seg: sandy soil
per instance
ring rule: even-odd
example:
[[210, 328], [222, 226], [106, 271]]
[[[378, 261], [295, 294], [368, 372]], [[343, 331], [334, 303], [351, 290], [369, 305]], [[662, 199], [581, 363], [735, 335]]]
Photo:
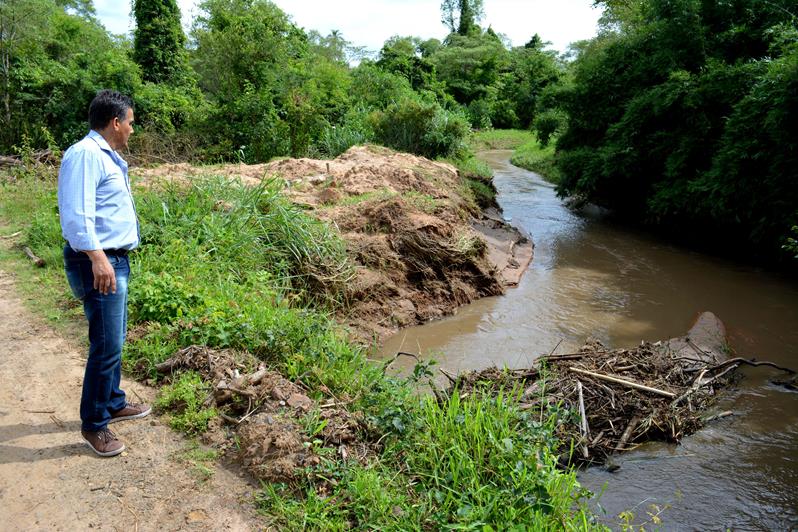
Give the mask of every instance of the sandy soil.
[[[192, 464], [180, 458], [190, 444], [153, 416], [140, 420], [116, 423], [112, 427], [128, 447], [122, 456], [107, 459], [96, 457], [80, 438], [78, 413], [84, 358], [80, 345], [84, 338], [65, 339], [29, 312], [15, 289], [13, 276], [0, 270], [0, 530], [85, 530], [90, 528], [104, 530], [248, 530], [265, 528], [253, 508], [252, 497], [255, 488], [233, 472], [221, 466], [208, 465], [215, 470], [210, 479], [203, 480]], [[154, 390], [126, 379], [123, 386], [134, 401], [152, 399]]]

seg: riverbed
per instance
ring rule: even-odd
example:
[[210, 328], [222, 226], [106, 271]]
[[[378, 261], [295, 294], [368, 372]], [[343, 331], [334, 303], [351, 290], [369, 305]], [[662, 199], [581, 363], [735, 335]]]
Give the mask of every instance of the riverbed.
[[[579, 348], [589, 336], [613, 348], [634, 346], [642, 340], [665, 339], [683, 334], [700, 311], [711, 310], [727, 325], [730, 345], [738, 355], [798, 367], [798, 284], [794, 280], [664, 243], [650, 236], [612, 224], [596, 209], [576, 214], [564, 206], [551, 185], [537, 175], [509, 164], [510, 151], [494, 151], [481, 154], [494, 168], [498, 199], [506, 219], [533, 238], [536, 255], [518, 287], [503, 296], [483, 299], [462, 308], [450, 318], [403, 330], [385, 343], [382, 352], [386, 357], [405, 350], [435, 359], [440, 367], [451, 373], [491, 366], [523, 367], [545, 352], [565, 353]], [[773, 370], [745, 369], [743, 381], [719, 401], [718, 410], [733, 410], [735, 415], [713, 423], [679, 445], [651, 444], [613, 459], [620, 468], [611, 474], [606, 468], [592, 468], [580, 473], [581, 484], [602, 496], [591, 503], [613, 524], [621, 511], [632, 510], [639, 524], [649, 519], [647, 512], [658, 513], [665, 530], [723, 529], [748, 530], [785, 530], [798, 526], [798, 395], [769, 383]], [[396, 362], [410, 364], [408, 358]]]

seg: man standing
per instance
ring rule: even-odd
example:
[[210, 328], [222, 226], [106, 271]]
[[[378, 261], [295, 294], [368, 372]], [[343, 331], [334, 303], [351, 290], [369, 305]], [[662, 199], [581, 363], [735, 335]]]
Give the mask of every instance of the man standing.
[[67, 242], [64, 248], [65, 271], [70, 286], [75, 296], [83, 301], [84, 310], [89, 326], [89, 351], [84, 378], [80, 408], [82, 438], [99, 456], [116, 456], [126, 448], [107, 427], [108, 423], [147, 416], [151, 410], [147, 405], [129, 403], [120, 387], [122, 346], [125, 338], [127, 321], [127, 288], [130, 271], [128, 253], [139, 244], [139, 228], [128, 179], [128, 165], [116, 151], [126, 146], [133, 129], [133, 104], [130, 98], [115, 91], [101, 90], [95, 97], [89, 107], [90, 134], [67, 150], [63, 157], [58, 180], [58, 200], [62, 233]]

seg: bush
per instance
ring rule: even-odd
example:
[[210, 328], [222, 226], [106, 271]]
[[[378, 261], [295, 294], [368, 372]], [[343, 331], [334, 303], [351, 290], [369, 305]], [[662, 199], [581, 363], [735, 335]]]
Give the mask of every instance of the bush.
[[466, 142], [469, 132], [468, 122], [462, 115], [445, 110], [436, 103], [428, 103], [411, 100], [406, 100], [390, 106], [383, 112], [375, 112], [372, 117], [376, 140], [385, 145], [400, 151], [413, 153], [434, 159], [440, 157], [456, 157], [466, 152]]
[[539, 139], [541, 146], [546, 147], [552, 138], [561, 132], [565, 124], [566, 117], [565, 113], [560, 110], [548, 110], [538, 114], [534, 120], [533, 127], [537, 134], [537, 138]]
[[130, 294], [129, 307], [132, 321], [152, 321], [167, 323], [188, 313], [189, 309], [202, 301], [201, 297], [190, 288], [187, 284], [167, 273], [155, 274], [151, 272], [145, 272], [138, 278], [133, 278], [137, 286]]

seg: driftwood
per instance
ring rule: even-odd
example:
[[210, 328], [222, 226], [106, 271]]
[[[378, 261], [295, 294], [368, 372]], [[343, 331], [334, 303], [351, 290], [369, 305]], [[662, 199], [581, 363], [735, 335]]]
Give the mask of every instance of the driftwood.
[[581, 382], [577, 379], [577, 388], [579, 400], [579, 409], [581, 420], [580, 430], [581, 430], [583, 440], [583, 444], [581, 445], [583, 456], [586, 460], [590, 457], [586, 441], [589, 439], [589, 427], [585, 411], [583, 395], [583, 390]]
[[677, 397], [674, 393], [650, 387], [609, 375], [600, 374], [574, 367], [569, 367], [569, 370], [575, 372], [597, 378], [603, 380], [623, 385], [639, 390], [657, 394], [666, 397], [673, 398]]
[[772, 362], [766, 361], [761, 361], [749, 360], [741, 357], [737, 357], [725, 361], [717, 365], [709, 370], [712, 371], [730, 366], [734, 366], [742, 364], [753, 366], [768, 366], [794, 375], [796, 374], [796, 370], [778, 365]]
[[[523, 369], [503, 370], [495, 367], [476, 372], [467, 372], [457, 376], [447, 375], [452, 383], [447, 393], [463, 397], [473, 393], [496, 393], [500, 390], [517, 390], [519, 409], [526, 412], [536, 409], [545, 410], [554, 404], [576, 414], [554, 429], [561, 442], [561, 452], [571, 460], [588, 463], [601, 462], [614, 453], [628, 451], [647, 441], [655, 440], [676, 442], [710, 422], [731, 415], [728, 411], [712, 415], [707, 412], [720, 395], [719, 391], [731, 384], [734, 371], [744, 364], [771, 367], [788, 372], [792, 371], [770, 362], [758, 362], [737, 358], [718, 363], [713, 355], [702, 360], [673, 350], [665, 343], [643, 343], [633, 349], [609, 350], [597, 342], [589, 342], [577, 353], [541, 356], [537, 361], [546, 367], [546, 372], [535, 366]], [[574, 456], [568, 454], [570, 449], [575, 449]]]
[[16, 238], [16, 237], [21, 235], [22, 233], [22, 231], [18, 231], [16, 232], [8, 235], [4, 235], [0, 236], [0, 239], [11, 239]]
[[630, 438], [640, 421], [640, 416], [634, 416], [627, 426], [616, 446], [615, 450], [620, 451], [626, 450], [626, 444]]
[[[58, 164], [58, 158], [51, 150], [47, 149], [34, 152], [31, 156], [32, 161], [37, 164]], [[14, 156], [0, 155], [0, 168], [4, 167], [19, 166], [25, 164], [25, 162], [21, 156]]]

